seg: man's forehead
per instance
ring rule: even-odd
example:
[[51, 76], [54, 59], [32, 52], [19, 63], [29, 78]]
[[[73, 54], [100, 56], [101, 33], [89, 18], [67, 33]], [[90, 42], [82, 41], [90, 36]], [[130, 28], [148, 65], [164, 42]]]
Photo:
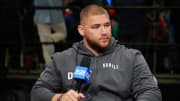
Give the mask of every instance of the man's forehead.
[[95, 23], [96, 24], [101, 23], [105, 23], [110, 22], [109, 17], [107, 15], [103, 14], [104, 15], [92, 15], [88, 16], [85, 18], [84, 18], [82, 22], [85, 24], [91, 24]]

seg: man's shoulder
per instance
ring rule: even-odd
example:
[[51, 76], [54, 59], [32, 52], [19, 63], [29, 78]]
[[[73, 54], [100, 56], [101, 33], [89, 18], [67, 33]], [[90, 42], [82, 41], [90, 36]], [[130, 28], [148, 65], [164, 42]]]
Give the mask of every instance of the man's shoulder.
[[119, 52], [121, 52], [125, 55], [129, 55], [127, 56], [131, 55], [134, 55], [142, 52], [138, 49], [134, 48], [133, 48], [124, 44], [120, 44], [119, 42], [118, 46]]
[[140, 50], [138, 49], [137, 49], [127, 45], [128, 44], [117, 42], [118, 47], [122, 50], [127, 51], [134, 52], [138, 52]]
[[69, 48], [60, 52], [55, 52], [53, 56], [54, 57], [63, 57], [61, 58], [66, 57], [72, 56], [75, 52], [76, 51], [72, 48]]

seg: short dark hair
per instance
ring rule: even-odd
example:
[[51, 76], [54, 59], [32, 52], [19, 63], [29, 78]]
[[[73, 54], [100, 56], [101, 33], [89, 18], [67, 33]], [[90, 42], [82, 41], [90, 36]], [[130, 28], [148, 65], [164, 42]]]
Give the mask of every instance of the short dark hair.
[[99, 5], [95, 4], [91, 4], [89, 5], [88, 5], [84, 8], [81, 10], [80, 15], [80, 23], [83, 23], [84, 19], [88, 17], [90, 15], [99, 15], [106, 14], [108, 17], [109, 15], [106, 9]]

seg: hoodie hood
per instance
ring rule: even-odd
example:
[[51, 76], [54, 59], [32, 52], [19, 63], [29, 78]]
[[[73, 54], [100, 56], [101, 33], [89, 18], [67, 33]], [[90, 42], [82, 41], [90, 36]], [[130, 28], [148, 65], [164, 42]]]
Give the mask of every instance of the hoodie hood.
[[[78, 42], [73, 45], [73, 49], [79, 53], [80, 54], [86, 55], [89, 56], [95, 56], [92, 52], [83, 46], [83, 41], [79, 41], [81, 42]], [[112, 37], [109, 45], [107, 49], [101, 53], [100, 52], [100, 56], [103, 55], [108, 54], [112, 52], [113, 52], [114, 49], [117, 44], [118, 41], [116, 40]]]

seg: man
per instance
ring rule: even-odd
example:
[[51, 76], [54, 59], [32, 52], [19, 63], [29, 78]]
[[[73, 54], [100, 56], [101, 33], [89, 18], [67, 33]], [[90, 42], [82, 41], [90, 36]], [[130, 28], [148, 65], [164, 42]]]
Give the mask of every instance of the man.
[[[76, 44], [71, 48], [60, 53], [57, 53], [53, 56], [51, 61], [46, 67], [33, 87], [31, 93], [31, 101], [93, 101], [148, 101], [161, 101], [161, 94], [150, 70], [145, 60], [142, 55], [139, 51], [133, 49], [129, 49], [122, 45], [118, 44], [116, 40], [112, 38], [111, 31], [111, 25], [108, 13], [105, 9], [97, 5], [89, 5], [82, 10], [80, 14], [80, 25], [78, 26], [78, 30], [83, 39], [82, 41]], [[79, 82], [74, 83], [74, 79], [69, 75], [75, 71], [75, 67], [79, 65], [84, 58], [82, 57], [88, 57], [91, 59], [89, 68], [92, 72], [89, 83], [84, 85], [85, 89], [78, 92], [76, 87], [74, 90], [74, 86]], [[79, 86], [80, 88], [83, 86]]]

